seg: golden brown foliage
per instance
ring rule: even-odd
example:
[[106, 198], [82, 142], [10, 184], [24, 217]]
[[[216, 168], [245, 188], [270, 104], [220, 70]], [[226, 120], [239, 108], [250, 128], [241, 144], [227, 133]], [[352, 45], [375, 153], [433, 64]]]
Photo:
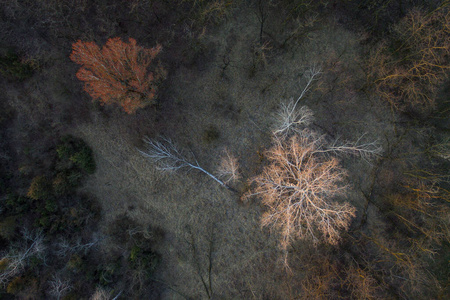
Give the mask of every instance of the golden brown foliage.
[[352, 295], [352, 299], [377, 299], [378, 284], [374, 278], [367, 272], [359, 267], [352, 265], [346, 270], [346, 274], [345, 281], [346, 287]]
[[100, 101], [104, 104], [116, 103], [122, 106], [125, 111], [130, 114], [135, 112], [138, 109], [152, 103], [156, 96], [158, 81], [165, 75], [165, 71], [160, 67], [156, 67], [152, 72], [149, 69], [155, 57], [162, 49], [160, 45], [150, 49], [146, 49], [137, 45], [136, 40], [130, 38], [128, 43], [123, 42], [119, 37], [109, 39], [101, 50], [95, 42], [83, 42], [79, 40], [72, 45], [73, 51], [70, 56], [71, 60], [82, 66], [76, 74], [77, 78], [85, 83], [84, 89], [95, 99]]
[[369, 60], [369, 76], [374, 83], [377, 93], [394, 107], [400, 109], [413, 106], [433, 107], [437, 85], [444, 79], [449, 68], [448, 59], [450, 52], [450, 13], [444, 8], [427, 14], [417, 9], [413, 10], [407, 15], [393, 28], [393, 41], [381, 43], [371, 54]]
[[409, 240], [411, 249], [416, 252], [431, 256], [436, 253], [437, 246], [443, 242], [450, 242], [450, 225], [448, 204], [450, 201], [450, 192], [440, 186], [443, 184], [448, 184], [447, 176], [442, 176], [429, 172], [425, 173], [421, 173], [416, 170], [409, 173], [403, 185], [402, 193], [394, 194], [389, 197], [390, 203], [393, 207], [392, 214], [410, 236]]
[[324, 255], [320, 253], [313, 253], [315, 254], [303, 255], [302, 262], [307, 271], [305, 277], [300, 281], [302, 299], [331, 299], [333, 294], [333, 289], [339, 280], [338, 269], [337, 263], [328, 255]]
[[[414, 170], [404, 173], [405, 177], [401, 180], [393, 193], [386, 197], [388, 210], [384, 220], [373, 215], [369, 225], [365, 232], [360, 232], [361, 236], [357, 247], [367, 248], [353, 255], [363, 267], [364, 271], [376, 278], [382, 286], [392, 288], [401, 298], [410, 299], [435, 299], [445, 288], [436, 276], [434, 259], [438, 257], [443, 243], [449, 243], [449, 212], [448, 208], [449, 192], [439, 186], [447, 181], [447, 176], [438, 175], [424, 170]], [[391, 223], [386, 223], [387, 219]]]
[[27, 196], [32, 199], [37, 200], [42, 200], [48, 198], [51, 194], [51, 186], [49, 180], [44, 176], [37, 176], [33, 178], [27, 193]]

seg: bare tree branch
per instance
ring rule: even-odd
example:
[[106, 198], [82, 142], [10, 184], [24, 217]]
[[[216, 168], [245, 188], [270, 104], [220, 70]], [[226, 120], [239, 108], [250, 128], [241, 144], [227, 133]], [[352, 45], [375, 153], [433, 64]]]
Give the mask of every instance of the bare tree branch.
[[298, 131], [302, 126], [307, 126], [311, 124], [314, 120], [314, 114], [307, 106], [303, 106], [297, 110], [293, 108], [295, 104], [292, 99], [286, 103], [282, 103], [280, 108], [276, 116], [276, 127], [277, 129], [273, 131], [273, 134], [278, 135], [283, 135], [287, 136], [291, 133]]
[[73, 288], [70, 284], [68, 280], [61, 280], [60, 276], [53, 275], [53, 279], [49, 282], [50, 287], [49, 294], [53, 296], [58, 300], [59, 300]]
[[4, 254], [0, 262], [3, 270], [0, 273], [0, 284], [5, 287], [13, 277], [18, 275], [24, 270], [28, 263], [28, 258], [34, 255], [36, 255], [41, 258], [43, 258], [45, 253], [46, 247], [43, 241], [44, 239], [43, 235], [39, 232], [34, 232], [24, 231], [23, 234], [27, 245], [30, 240], [32, 243], [24, 248], [25, 249], [11, 248], [10, 251], [5, 256]]
[[431, 146], [428, 150], [432, 155], [439, 157], [445, 160], [450, 161], [450, 137], [446, 137], [441, 141]]
[[379, 145], [377, 141], [371, 142], [366, 143], [362, 142], [363, 139], [366, 134], [362, 134], [355, 142], [351, 142], [345, 141], [341, 142], [338, 138], [333, 141], [331, 145], [327, 146], [325, 149], [320, 152], [332, 152], [337, 155], [343, 153], [350, 154], [361, 157], [363, 159], [368, 162], [374, 158], [379, 156], [383, 153], [383, 148]]
[[145, 151], [138, 150], [142, 155], [159, 164], [159, 169], [169, 171], [175, 171], [185, 167], [197, 170], [202, 172], [220, 184], [228, 189], [232, 190], [226, 183], [219, 179], [215, 176], [200, 166], [199, 162], [195, 158], [191, 161], [187, 159], [183, 153], [177, 149], [175, 145], [170, 139], [164, 138], [160, 141], [152, 140], [148, 138], [145, 138], [144, 141], [147, 145], [147, 150]]
[[296, 132], [300, 126], [307, 126], [314, 120], [312, 111], [308, 107], [304, 106], [297, 110], [298, 103], [310, 89], [313, 82], [315, 78], [321, 74], [321, 70], [317, 65], [311, 66], [306, 75], [308, 81], [306, 85], [295, 102], [293, 97], [286, 103], [282, 104], [276, 116], [275, 127], [273, 134], [280, 136], [287, 136], [291, 133]]
[[59, 256], [62, 257], [67, 256], [65, 255], [83, 251], [84, 251], [85, 254], [93, 247], [99, 243], [102, 239], [98, 238], [92, 240], [92, 241], [85, 243], [84, 244], [82, 240], [79, 236], [76, 240], [75, 243], [71, 244], [67, 239], [63, 237], [64, 238], [60, 238], [57, 244], [57, 249], [54, 253]]

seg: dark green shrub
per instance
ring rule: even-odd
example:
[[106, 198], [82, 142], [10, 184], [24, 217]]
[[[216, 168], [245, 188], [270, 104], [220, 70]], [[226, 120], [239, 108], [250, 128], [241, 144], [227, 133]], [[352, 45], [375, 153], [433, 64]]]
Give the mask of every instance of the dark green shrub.
[[76, 180], [74, 181], [69, 178], [67, 172], [59, 172], [53, 180], [52, 184], [54, 193], [59, 196], [69, 193], [69, 192], [73, 191], [76, 186], [75, 182], [77, 183], [79, 182]]
[[61, 138], [61, 142], [57, 147], [56, 151], [60, 160], [60, 165], [65, 169], [75, 168], [80, 170], [88, 174], [94, 173], [96, 167], [95, 162], [92, 151], [88, 145], [81, 139], [69, 135]]
[[83, 174], [80, 171], [76, 170], [71, 170], [67, 172], [67, 176], [66, 178], [68, 186], [71, 186], [75, 188], [79, 185], [83, 178]]
[[34, 255], [29, 258], [29, 268], [32, 270], [38, 271], [40, 267], [42, 267], [45, 262], [43, 261], [45, 260], [40, 257]]
[[110, 263], [102, 267], [98, 274], [99, 276], [99, 280], [100, 284], [105, 286], [114, 282], [119, 275], [120, 267], [121, 266], [117, 263]]
[[71, 230], [83, 230], [87, 226], [92, 229], [92, 223], [97, 222], [100, 215], [101, 208], [98, 203], [92, 197], [84, 196], [78, 196], [73, 198], [74, 204], [69, 209], [65, 210], [64, 219], [65, 223], [73, 229]]
[[3, 271], [4, 271], [8, 268], [9, 262], [7, 258], [2, 258], [0, 261], [0, 272]]
[[89, 174], [93, 174], [95, 171], [95, 162], [93, 158], [92, 150], [86, 146], [86, 147], [82, 148], [81, 150], [70, 157], [70, 160], [79, 168]]
[[30, 207], [31, 201], [30, 199], [13, 193], [9, 193], [6, 197], [6, 209], [10, 212], [14, 214], [20, 214], [29, 211]]
[[151, 250], [145, 250], [135, 245], [131, 250], [129, 258], [130, 263], [132, 268], [137, 269], [135, 268], [141, 267], [146, 270], [148, 276], [150, 276], [154, 273], [160, 262], [161, 258], [159, 254]]
[[70, 224], [66, 220], [65, 215], [61, 213], [57, 206], [55, 206], [55, 211], [48, 211], [47, 208], [53, 209], [52, 204], [49, 204], [50, 207], [46, 207], [47, 205], [40, 211], [40, 216], [35, 224], [36, 227], [43, 229], [48, 236], [63, 232], [71, 232]]
[[2, 194], [6, 192], [7, 188], [7, 181], [4, 177], [3, 174], [1, 174], [0, 179], [0, 193], [2, 193]]
[[81, 296], [74, 292], [70, 292], [70, 293], [62, 297], [62, 300], [77, 300], [82, 298]]
[[41, 216], [38, 221], [38, 226], [41, 227], [46, 228], [50, 227], [51, 223], [51, 218], [50, 220], [49, 216], [43, 215], [45, 216]]
[[37, 278], [28, 276], [24, 276], [22, 277], [15, 277], [8, 285], [6, 289], [7, 293], [15, 295], [15, 299], [36, 299], [38, 284]]
[[132, 264], [134, 264], [139, 261], [140, 255], [141, 257], [142, 250], [141, 248], [137, 246], [133, 246], [132, 250], [131, 250], [129, 259]]
[[53, 199], [47, 199], [45, 203], [45, 210], [49, 213], [53, 213], [57, 211], [58, 207], [58, 206], [55, 200]]
[[15, 52], [9, 49], [5, 54], [0, 55], [0, 73], [6, 78], [10, 80], [18, 81], [22, 81], [32, 76], [34, 69], [31, 63], [24, 60]]
[[0, 236], [5, 239], [8, 240], [12, 239], [15, 233], [15, 231], [17, 227], [17, 221], [16, 216], [9, 216], [0, 222]]

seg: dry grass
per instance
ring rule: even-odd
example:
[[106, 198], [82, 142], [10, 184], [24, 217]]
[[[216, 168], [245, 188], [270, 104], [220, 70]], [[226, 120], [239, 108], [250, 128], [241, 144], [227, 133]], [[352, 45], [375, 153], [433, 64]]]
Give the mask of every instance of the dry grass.
[[[200, 278], [197, 269], [197, 264], [201, 265], [202, 274], [207, 271], [208, 239], [210, 229], [215, 228], [214, 251], [214, 286], [225, 288], [217, 290], [221, 294], [228, 292], [222, 282], [229, 279], [234, 272], [238, 273], [251, 261], [255, 254], [264, 250], [267, 246], [260, 242], [266, 240], [257, 223], [258, 210], [239, 206], [234, 195], [208, 178], [194, 172], [165, 174], [158, 170], [139, 154], [136, 148], [126, 142], [114, 133], [114, 128], [85, 125], [79, 127], [79, 134], [90, 143], [96, 151], [97, 171], [85, 187], [86, 191], [96, 194], [103, 206], [104, 227], [122, 213], [126, 213], [142, 224], [162, 227], [166, 234], [167, 239], [164, 245], [159, 245], [159, 250], [163, 255], [165, 269], [163, 276], [164, 281], [172, 285], [176, 284], [177, 288], [187, 294], [204, 297]], [[197, 253], [194, 255], [191, 243], [197, 248]], [[193, 242], [188, 243], [192, 238]]]

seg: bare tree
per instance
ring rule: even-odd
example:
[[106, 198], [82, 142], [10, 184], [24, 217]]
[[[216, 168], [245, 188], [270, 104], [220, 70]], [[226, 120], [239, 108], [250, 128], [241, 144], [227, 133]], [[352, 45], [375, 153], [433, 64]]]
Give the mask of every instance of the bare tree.
[[273, 133], [276, 135], [288, 135], [291, 133], [295, 132], [301, 128], [310, 125], [314, 119], [314, 115], [312, 111], [307, 106], [303, 106], [298, 110], [294, 108], [295, 103], [291, 100], [286, 103], [282, 103], [279, 111], [278, 111], [276, 116], [277, 120], [276, 128]]
[[323, 143], [322, 137], [308, 130], [304, 130], [301, 135], [295, 135], [287, 141], [275, 138], [275, 145], [265, 153], [270, 164], [264, 168], [262, 173], [251, 180], [256, 186], [253, 190], [244, 195], [244, 199], [255, 195], [261, 198], [264, 205], [268, 207], [262, 218], [262, 226], [273, 226], [281, 230], [281, 247], [285, 250], [294, 238], [310, 238], [316, 244], [320, 239], [331, 244], [337, 244], [340, 238], [339, 230], [348, 229], [351, 220], [355, 215], [355, 208], [349, 204], [332, 201], [333, 197], [346, 194], [347, 187], [341, 184], [347, 173], [339, 165], [338, 160], [321, 154], [321, 147]]
[[[12, 247], [8, 253], [4, 255], [0, 261], [0, 263], [2, 266], [2, 270], [0, 273], [0, 285], [6, 286], [13, 277], [19, 275], [24, 270], [27, 265], [29, 257], [35, 255], [41, 258], [44, 258], [46, 248], [43, 241], [44, 239], [43, 235], [39, 232], [34, 232], [24, 231], [23, 235], [25, 239], [25, 247]], [[31, 244], [28, 243], [31, 241]]]
[[307, 82], [299, 97], [294, 101], [294, 98], [292, 98], [286, 103], [282, 103], [280, 109], [276, 115], [275, 126], [273, 133], [274, 135], [287, 137], [287, 136], [298, 131], [302, 126], [307, 126], [314, 120], [313, 113], [308, 107], [304, 106], [299, 109], [297, 107], [300, 101], [310, 89], [313, 82], [315, 78], [321, 74], [321, 69], [317, 66], [313, 64], [306, 73]]
[[[307, 132], [311, 135], [311, 131], [304, 131], [314, 120], [314, 114], [312, 110], [306, 106], [304, 106], [297, 108], [300, 101], [310, 89], [315, 78], [321, 74], [321, 69], [314, 64], [306, 73], [307, 83], [297, 100], [291, 98], [287, 103], [282, 103], [280, 108], [275, 117], [275, 128], [273, 131], [275, 138], [285, 139], [295, 134], [303, 135]], [[325, 142], [324, 136], [316, 138], [315, 143], [321, 143], [321, 152], [332, 152], [335, 154], [342, 154], [340, 153], [352, 154], [360, 157], [369, 162], [373, 158], [381, 155], [383, 149], [376, 141], [364, 143], [363, 140], [366, 134], [362, 134], [355, 142], [342, 141], [338, 138], [327, 144]]]
[[257, 3], [257, 10], [256, 15], [260, 23], [259, 40], [260, 44], [263, 44], [263, 40], [264, 26], [268, 16], [268, 12], [271, 10], [266, 7], [272, 5], [271, 1], [258, 0]]
[[207, 228], [204, 236], [200, 237], [195, 235], [190, 225], [186, 227], [186, 233], [187, 233], [185, 241], [187, 243], [192, 261], [191, 262], [201, 282], [208, 299], [213, 298], [214, 293], [213, 270], [216, 264], [214, 260], [214, 254], [216, 247], [216, 237], [215, 228], [216, 224], [213, 222], [204, 228]]
[[65, 280], [61, 280], [60, 276], [53, 275], [53, 279], [49, 282], [50, 289], [49, 290], [49, 294], [53, 296], [58, 300], [60, 299], [72, 289], [72, 287], [69, 282], [70, 281]]
[[223, 178], [224, 181], [227, 185], [231, 182], [235, 182], [239, 180], [241, 176], [239, 172], [239, 166], [238, 159], [232, 155], [230, 151], [227, 149], [225, 149], [221, 158], [220, 164], [217, 169], [216, 172], [218, 178]]
[[152, 140], [145, 137], [144, 141], [147, 145], [147, 150], [143, 151], [139, 150], [142, 155], [150, 159], [155, 162], [159, 163], [159, 169], [169, 171], [174, 171], [178, 170], [182, 168], [188, 168], [197, 170], [207, 175], [214, 180], [220, 184], [228, 189], [232, 190], [226, 183], [203, 168], [195, 158], [192, 152], [190, 154], [193, 160], [189, 160], [176, 146], [170, 139], [164, 138], [160, 141]]

